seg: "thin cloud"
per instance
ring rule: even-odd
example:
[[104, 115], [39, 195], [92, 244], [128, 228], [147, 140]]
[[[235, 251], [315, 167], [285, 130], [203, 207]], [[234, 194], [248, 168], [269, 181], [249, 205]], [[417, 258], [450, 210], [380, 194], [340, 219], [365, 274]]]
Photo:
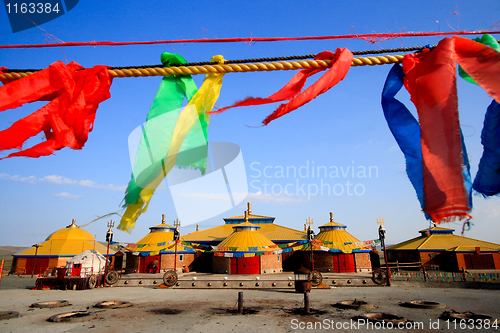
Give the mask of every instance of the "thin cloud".
[[61, 184], [76, 184], [77, 182], [78, 181], [74, 180], [61, 176], [51, 175], [38, 179], [41, 181], [47, 181], [52, 183]]
[[80, 195], [74, 195], [67, 192], [60, 192], [62, 193], [54, 194], [54, 196], [66, 198], [74, 199], [82, 196]]
[[16, 175], [12, 176], [5, 173], [0, 173], [0, 179], [6, 179], [14, 181], [26, 182], [31, 183], [35, 183], [37, 179], [35, 176], [23, 177]]
[[39, 178], [35, 177], [36, 176], [23, 177], [19, 175], [10, 175], [6, 173], [0, 173], [0, 179], [4, 179], [14, 181], [25, 182], [34, 184], [38, 182], [47, 182], [55, 184], [64, 185], [74, 185], [84, 187], [88, 187], [92, 188], [109, 190], [122, 192], [126, 190], [126, 185], [122, 186], [118, 186], [113, 184], [106, 185], [102, 185], [90, 180], [80, 180], [80, 181], [64, 177], [65, 176], [50, 175]]

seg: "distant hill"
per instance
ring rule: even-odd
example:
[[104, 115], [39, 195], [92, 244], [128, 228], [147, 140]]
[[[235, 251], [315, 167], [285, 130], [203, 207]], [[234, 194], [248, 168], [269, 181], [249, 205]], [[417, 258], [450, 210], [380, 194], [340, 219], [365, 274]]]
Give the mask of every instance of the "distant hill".
[[29, 248], [30, 247], [24, 247], [6, 246], [0, 246], [0, 258], [2, 259], [6, 259], [3, 257], [9, 257], [16, 253], [20, 252]]
[[5, 264], [3, 274], [3, 276], [7, 275], [11, 268], [12, 262], [13, 257], [11, 256], [14, 254], [20, 252], [29, 248], [30, 247], [25, 247], [5, 246], [0, 246], [0, 260], [5, 260]]

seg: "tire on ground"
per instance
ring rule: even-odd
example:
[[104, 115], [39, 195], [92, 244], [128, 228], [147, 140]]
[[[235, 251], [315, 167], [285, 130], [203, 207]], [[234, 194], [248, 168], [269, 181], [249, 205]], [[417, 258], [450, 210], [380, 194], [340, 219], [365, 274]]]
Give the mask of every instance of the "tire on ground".
[[0, 320], [15, 318], [20, 317], [20, 316], [19, 312], [13, 311], [0, 311]]
[[115, 308], [123, 308], [132, 306], [132, 303], [127, 301], [103, 301], [94, 305], [94, 307], [99, 308], [110, 308], [108, 309]]
[[74, 312], [63, 313], [52, 316], [50, 318], [46, 319], [51, 322], [79, 322], [91, 320], [97, 318], [97, 314], [95, 312], [79, 311], [72, 311]]
[[34, 303], [29, 306], [32, 308], [56, 308], [65, 306], [69, 306], [71, 304], [66, 300], [56, 300], [52, 301], [47, 301]]

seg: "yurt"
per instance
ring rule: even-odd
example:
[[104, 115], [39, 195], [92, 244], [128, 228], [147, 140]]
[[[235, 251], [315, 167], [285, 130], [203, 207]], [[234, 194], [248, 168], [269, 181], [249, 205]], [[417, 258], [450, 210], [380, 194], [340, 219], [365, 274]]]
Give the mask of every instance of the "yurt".
[[194, 250], [186, 248], [179, 244], [173, 244], [176, 228], [165, 223], [165, 215], [162, 215], [162, 221], [160, 224], [150, 227], [150, 232], [136, 243], [128, 248], [129, 251], [126, 256], [126, 272], [151, 273], [158, 273], [162, 271], [176, 268], [181, 270], [184, 266], [191, 270], [193, 262], [197, 254]]
[[[49, 235], [44, 242], [40, 243], [25, 251], [14, 254], [14, 257], [11, 270], [13, 274], [27, 275], [32, 274], [42, 274], [50, 271], [55, 267], [61, 267], [65, 266], [67, 260], [87, 250], [95, 250], [102, 254], [107, 254], [107, 248], [103, 245], [95, 240], [93, 236], [87, 231], [78, 227], [73, 219], [70, 225]], [[110, 257], [115, 253], [110, 249]]]
[[[257, 226], [260, 233], [277, 245], [306, 240], [307, 235], [305, 231], [294, 229], [276, 224], [274, 217], [252, 214], [252, 206], [250, 202], [247, 203], [247, 218], [243, 215], [223, 218], [225, 224], [204, 230], [197, 230], [184, 236], [183, 240], [190, 243], [201, 244], [216, 246], [230, 236], [234, 231], [234, 227], [246, 222]], [[292, 271], [299, 266], [302, 259], [299, 252], [290, 252], [282, 253], [280, 257], [283, 269]], [[211, 272], [211, 267], [213, 260], [212, 253], [203, 253], [200, 257], [196, 259], [195, 266], [196, 271]]]
[[66, 275], [70, 276], [74, 276], [85, 277], [95, 274], [100, 274], [105, 272], [106, 263], [106, 259], [103, 255], [98, 252], [94, 250], [87, 250], [71, 258], [66, 261]]
[[411, 264], [422, 267], [426, 269], [431, 269], [448, 271], [475, 270], [500, 270], [500, 244], [487, 242], [457, 235], [454, 235], [454, 229], [445, 228], [433, 226], [433, 227], [419, 231], [420, 236], [389, 247], [387, 249], [388, 262], [392, 264], [402, 263]]
[[370, 249], [363, 249], [352, 243], [359, 243], [360, 241], [345, 230], [347, 227], [344, 225], [333, 221], [333, 213], [330, 213], [330, 222], [319, 227], [320, 232], [314, 239], [321, 241], [321, 246], [329, 248], [329, 252], [323, 251], [318, 251], [313, 249], [313, 253], [307, 250], [303, 252], [304, 265], [309, 268], [312, 268], [312, 258], [314, 261], [314, 268], [320, 271], [340, 273], [357, 272], [370, 272], [372, 268], [370, 260]]
[[270, 240], [259, 231], [260, 226], [248, 222], [248, 213], [246, 210], [245, 215], [245, 222], [233, 225], [233, 232], [217, 246], [213, 258], [212, 267], [213, 273], [240, 274], [259, 274], [278, 273], [283, 271], [282, 266], [281, 253], [273, 253], [278, 249], [277, 245]]

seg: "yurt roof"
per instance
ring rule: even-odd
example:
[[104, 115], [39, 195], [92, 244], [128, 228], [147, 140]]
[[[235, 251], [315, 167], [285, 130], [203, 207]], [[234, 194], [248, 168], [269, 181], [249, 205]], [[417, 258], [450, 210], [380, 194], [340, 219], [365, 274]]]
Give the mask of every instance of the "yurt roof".
[[223, 225], [200, 231], [196, 231], [188, 234], [183, 237], [184, 241], [196, 243], [206, 243], [217, 244], [221, 242], [233, 233], [233, 227], [244, 223], [249, 223], [260, 227], [259, 232], [273, 242], [282, 243], [303, 240], [307, 238], [306, 232], [274, 224], [275, 217], [271, 217], [251, 214], [251, 204], [249, 203], [247, 222], [245, 222], [245, 215], [241, 215], [227, 218], [224, 218], [225, 224]]
[[[219, 247], [240, 248], [261, 247], [265, 247], [274, 246], [275, 244], [265, 236], [257, 229], [259, 226], [250, 223], [247, 222], [240, 224], [232, 226], [234, 230], [232, 234], [231, 234], [218, 245]], [[243, 250], [239, 249], [235, 252], [245, 252], [249, 249]]]
[[[72, 257], [86, 250], [95, 250], [102, 254], [106, 254], [107, 250], [106, 246], [103, 245], [95, 240], [93, 236], [87, 231], [80, 228], [75, 224], [75, 220], [73, 220], [72, 224], [51, 234], [46, 240], [39, 245], [38, 250], [34, 247], [32, 247], [24, 251], [14, 254], [14, 256], [27, 257], [35, 256], [35, 255], [42, 257]], [[112, 255], [116, 252], [110, 248], [109, 254]]]
[[333, 221], [333, 215], [334, 214], [330, 213], [330, 222], [327, 223], [321, 226], [320, 227], [321, 232], [316, 235], [315, 239], [334, 243], [332, 244], [323, 244], [323, 246], [335, 249], [341, 250], [354, 250], [360, 247], [352, 244], [344, 244], [347, 243], [354, 243], [360, 241], [355, 237], [345, 230], [346, 226], [342, 224], [337, 223]]
[[47, 237], [45, 241], [52, 240], [86, 240], [92, 242], [95, 240], [91, 233], [77, 226], [74, 218], [71, 224], [64, 228], [54, 232]]
[[[159, 224], [150, 228], [150, 232], [142, 238], [136, 243], [137, 247], [129, 247], [129, 249], [135, 252], [159, 252], [166, 253], [175, 252], [175, 248], [168, 248], [173, 245], [168, 243], [174, 241], [174, 232], [175, 228], [167, 224], [163, 221]], [[177, 244], [177, 252], [180, 253], [189, 252], [187, 253], [194, 252], [191, 250], [187, 250], [183, 245]]]
[[[500, 245], [498, 244], [492, 243], [474, 239], [456, 235], [452, 233], [432, 233], [432, 227], [431, 230], [431, 234], [427, 235], [423, 232], [424, 230], [421, 231], [421, 236], [388, 247], [387, 250], [416, 250], [421, 251], [440, 250], [438, 251], [451, 250], [457, 248], [463, 250], [454, 250], [457, 251], [465, 251], [465, 249], [469, 249], [469, 251], [473, 251], [477, 247], [491, 250], [492, 249], [497, 249], [494, 251], [500, 251]], [[439, 228], [439, 229], [452, 230], [452, 229]]]

